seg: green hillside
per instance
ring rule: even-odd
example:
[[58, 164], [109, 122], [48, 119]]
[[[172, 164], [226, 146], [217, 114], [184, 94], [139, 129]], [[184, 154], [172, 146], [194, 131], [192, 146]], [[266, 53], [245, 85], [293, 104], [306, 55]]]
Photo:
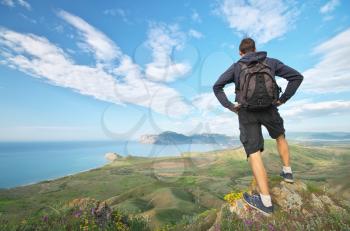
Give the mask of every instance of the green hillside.
[[[180, 227], [179, 224], [195, 223], [201, 220], [196, 229], [205, 230], [212, 226], [221, 207], [226, 204], [223, 197], [230, 192], [247, 190], [253, 177], [242, 149], [233, 149], [231, 150], [222, 150], [203, 153], [185, 153], [180, 157], [145, 158], [137, 157], [127, 157], [119, 159], [100, 168], [50, 181], [46, 181], [31, 185], [4, 190], [0, 190], [0, 218], [7, 229], [19, 224], [25, 224], [33, 220], [48, 216], [53, 213], [60, 214], [73, 199], [90, 198], [100, 201], [105, 201], [111, 209], [122, 214], [139, 215], [145, 218], [151, 230], [168, 227]], [[321, 147], [294, 144], [290, 146], [292, 163], [295, 178], [301, 180], [307, 185], [310, 192], [321, 192], [336, 198], [337, 203], [348, 209], [350, 205], [350, 178], [350, 147], [344, 144], [340, 147], [333, 146]], [[281, 166], [279, 158], [273, 141], [267, 141], [263, 157], [271, 180], [270, 185], [276, 184], [281, 180], [278, 176]]]

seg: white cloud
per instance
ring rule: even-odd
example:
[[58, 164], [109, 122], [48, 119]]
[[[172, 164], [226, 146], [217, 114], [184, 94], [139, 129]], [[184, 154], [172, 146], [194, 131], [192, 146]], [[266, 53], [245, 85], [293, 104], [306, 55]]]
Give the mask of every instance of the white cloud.
[[124, 55], [120, 62], [120, 66], [119, 66], [112, 71], [117, 76], [125, 76], [122, 80], [123, 84], [119, 84], [115, 86], [116, 94], [125, 101], [136, 104], [151, 108], [153, 111], [170, 116], [170, 117], [175, 116], [182, 115], [190, 112], [190, 105], [184, 102], [180, 94], [175, 90], [160, 83], [154, 82], [147, 79], [142, 76], [144, 76], [139, 66], [133, 63], [130, 57]]
[[186, 62], [174, 62], [171, 55], [174, 50], [181, 50], [184, 44], [186, 37], [184, 33], [180, 31], [177, 25], [168, 25], [160, 23], [150, 23], [150, 29], [148, 33], [148, 39], [145, 44], [151, 49], [153, 61], [150, 63], [146, 64], [146, 75], [150, 80], [157, 81], [170, 82], [189, 73], [191, 66]]
[[200, 32], [196, 30], [192, 29], [190, 29], [188, 33], [190, 37], [192, 37], [198, 39], [202, 38], [203, 36], [204, 35]]
[[27, 9], [27, 10], [31, 10], [31, 5], [27, 2], [24, 0], [2, 0], [1, 3], [1, 4], [5, 5], [9, 7], [15, 7], [16, 4], [17, 6], [17, 4]]
[[215, 13], [223, 17], [229, 23], [229, 27], [237, 31], [240, 35], [253, 37], [260, 43], [265, 43], [273, 39], [283, 36], [289, 29], [293, 27], [295, 19], [298, 14], [298, 12], [293, 4], [288, 1], [280, 0], [272, 0], [268, 1], [262, 0], [253, 0], [249, 1], [243, 0], [222, 0], [216, 10], [215, 8]]
[[338, 100], [325, 101], [317, 102], [311, 102], [307, 100], [301, 100], [292, 103], [294, 104], [287, 105], [285, 109], [283, 105], [281, 108], [281, 114], [286, 117], [291, 119], [295, 118], [316, 117], [323, 117], [331, 115], [339, 115], [343, 113], [350, 113], [350, 101]]
[[327, 3], [320, 8], [320, 12], [323, 14], [329, 13], [333, 11], [340, 3], [340, 1], [338, 0], [329, 0]]
[[64, 27], [61, 25], [55, 25], [57, 26], [53, 27], [54, 30], [59, 33], [63, 33], [64, 31]]
[[212, 114], [214, 113], [202, 115], [199, 117], [192, 117], [187, 120], [180, 122], [179, 126], [183, 127], [182, 129], [186, 130], [188, 127], [193, 128], [190, 133], [216, 133], [225, 134], [231, 136], [239, 134], [238, 121], [238, 116], [233, 112], [229, 111], [225, 111], [218, 114]]
[[1, 3], [2, 4], [10, 7], [14, 7], [15, 5], [14, 0], [2, 0]]
[[80, 45], [82, 48], [86, 44], [85, 48], [90, 51], [95, 55], [97, 61], [104, 62], [113, 61], [111, 60], [119, 58], [122, 54], [119, 47], [118, 47], [104, 34], [92, 26], [82, 19], [65, 11], [61, 10], [57, 13], [60, 17], [73, 26], [79, 31], [82, 38]]
[[80, 94], [87, 95], [103, 101], [119, 104], [129, 103], [145, 107], [157, 112], [171, 117], [186, 114], [191, 110], [190, 104], [186, 103], [178, 92], [166, 85], [148, 80], [138, 65], [134, 63], [130, 57], [122, 53], [118, 47], [105, 35], [97, 30], [79, 17], [70, 14], [61, 10], [60, 15], [80, 31], [81, 35], [84, 39], [80, 41], [90, 46], [91, 50], [96, 57], [97, 61], [115, 59], [119, 65], [115, 66], [111, 65], [103, 68], [98, 64], [94, 67], [76, 64], [63, 50], [46, 39], [46, 38], [31, 34], [24, 34], [9, 30], [5, 28], [0, 28], [0, 56], [2, 56], [1, 64], [5, 64], [12, 68], [21, 70], [29, 75], [47, 80], [51, 84], [72, 89]]
[[[229, 110], [223, 108], [212, 91], [208, 92], [204, 93], [198, 94], [192, 98], [192, 103], [198, 110], [204, 114], [206, 114], [214, 111], [218, 109]], [[233, 84], [229, 84], [231, 85], [227, 85], [224, 89], [225, 94], [229, 97], [231, 94], [235, 92], [235, 85]]]
[[18, 0], [18, 4], [25, 8], [29, 10], [31, 9], [31, 7], [29, 3], [23, 0]]
[[196, 95], [192, 100], [192, 104], [197, 108], [203, 111], [208, 111], [206, 112], [212, 111], [220, 107], [219, 101], [218, 101], [213, 92], [207, 92], [209, 93], [204, 93]]
[[350, 33], [350, 27], [348, 29], [338, 34], [332, 38], [325, 42], [317, 46], [313, 51], [315, 55], [321, 57], [319, 62], [313, 67], [303, 72], [305, 78], [302, 85], [302, 89], [313, 92], [323, 93], [328, 92], [342, 92], [350, 90], [349, 80], [350, 80]]
[[1, 53], [5, 58], [5, 64], [11, 65], [28, 74], [40, 78], [44, 78], [52, 84], [63, 87], [68, 87], [81, 94], [93, 96], [95, 98], [109, 102], [120, 103], [120, 101], [115, 97], [114, 86], [116, 82], [114, 78], [103, 71], [95, 68], [75, 64], [63, 50], [49, 42], [46, 38], [37, 36], [32, 34], [23, 34], [2, 28], [0, 37]]
[[192, 13], [191, 18], [194, 22], [201, 23], [202, 21], [201, 17], [200, 16], [196, 10], [193, 10]]

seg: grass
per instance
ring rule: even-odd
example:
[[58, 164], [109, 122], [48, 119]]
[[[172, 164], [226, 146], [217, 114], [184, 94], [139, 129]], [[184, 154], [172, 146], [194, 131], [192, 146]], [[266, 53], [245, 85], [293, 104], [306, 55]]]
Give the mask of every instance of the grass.
[[222, 209], [222, 213], [220, 227], [221, 225], [221, 230], [230, 231], [242, 230], [263, 231], [286, 230], [308, 231], [317, 230], [350, 230], [350, 218], [348, 213], [342, 213], [316, 212], [309, 216], [305, 216], [302, 212], [298, 211], [294, 211], [293, 213], [287, 213], [282, 211], [278, 211], [274, 213], [273, 217], [264, 217], [262, 216], [258, 218], [250, 217], [252, 218], [242, 219], [238, 218], [236, 214], [230, 212], [227, 206]]
[[[213, 151], [202, 153], [185, 153], [180, 157], [161, 157], [157, 158], [127, 157], [106, 165], [100, 168], [50, 181], [44, 181], [36, 184], [4, 190], [0, 190], [0, 218], [12, 224], [27, 220], [32, 216], [37, 216], [51, 207], [57, 209], [73, 199], [88, 197], [107, 201], [112, 208], [126, 214], [146, 216], [150, 218], [149, 225], [152, 229], [175, 229], [183, 230], [186, 225], [194, 230], [194, 223], [201, 227], [207, 227], [208, 223], [203, 221], [203, 216], [213, 224], [216, 212], [225, 202], [222, 197], [232, 191], [241, 191], [247, 189], [252, 179], [251, 172], [242, 148]], [[344, 146], [340, 148], [334, 147], [312, 147], [299, 144], [291, 144], [290, 149], [295, 177], [307, 182], [309, 193], [320, 193], [326, 187], [330, 193], [336, 193], [343, 196], [345, 200], [350, 200], [350, 184], [343, 181], [350, 178], [350, 173], [347, 169], [350, 165], [350, 148]], [[274, 142], [267, 140], [265, 146], [265, 151], [263, 157], [269, 176], [270, 186], [277, 184], [281, 179], [278, 175], [281, 168], [279, 157]], [[239, 220], [223, 212], [223, 217], [227, 216], [230, 218], [222, 219], [224, 230], [240, 230], [245, 227], [244, 221]], [[329, 228], [334, 223], [339, 222], [335, 216], [331, 221], [321, 220], [329, 223]], [[301, 221], [299, 226], [305, 228]], [[336, 184], [338, 190], [334, 191]], [[281, 218], [287, 214], [281, 214]]]

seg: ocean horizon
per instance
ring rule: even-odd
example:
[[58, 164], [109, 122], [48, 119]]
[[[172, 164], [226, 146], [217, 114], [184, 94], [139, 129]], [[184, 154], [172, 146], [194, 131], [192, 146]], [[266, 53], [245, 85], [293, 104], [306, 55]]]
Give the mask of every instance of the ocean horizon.
[[124, 156], [132, 155], [133, 156], [153, 157], [168, 156], [177, 156], [184, 152], [194, 151], [198, 151], [202, 152], [236, 147], [240, 146], [240, 142], [238, 141], [227, 146], [218, 144], [183, 144], [169, 145], [147, 144], [142, 144], [136, 141], [36, 141], [32, 142], [26, 141], [17, 142], [13, 141], [7, 142], [0, 142], [0, 189], [27, 185], [36, 183], [47, 180], [51, 180], [100, 167], [109, 162], [105, 157], [106, 152], [114, 152]]

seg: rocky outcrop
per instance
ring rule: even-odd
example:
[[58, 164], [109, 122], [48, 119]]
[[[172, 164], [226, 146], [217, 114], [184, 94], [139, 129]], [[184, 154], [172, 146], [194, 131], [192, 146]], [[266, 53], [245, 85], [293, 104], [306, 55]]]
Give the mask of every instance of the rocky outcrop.
[[78, 198], [68, 202], [68, 208], [69, 208], [73, 211], [73, 215], [79, 219], [82, 215], [88, 213], [89, 215], [90, 213], [93, 218], [95, 222], [101, 229], [105, 228], [112, 218], [112, 212], [113, 212], [109, 205], [104, 201], [99, 201], [95, 199], [86, 197], [88, 198]]
[[275, 202], [275, 204], [279, 205], [279, 207], [285, 211], [289, 212], [293, 210], [301, 210], [303, 203], [303, 199], [301, 194], [306, 191], [307, 187], [303, 182], [299, 181], [297, 181], [293, 184], [287, 183], [283, 181], [282, 182], [271, 190], [271, 193], [273, 198], [273, 202]]
[[156, 143], [158, 135], [142, 135], [139, 140], [140, 143], [145, 144], [152, 144]]
[[[228, 202], [223, 204], [220, 210], [217, 214], [217, 218], [209, 230], [211, 231], [232, 230], [349, 230], [350, 226], [349, 209], [345, 207], [336, 200], [332, 199], [332, 196], [325, 193], [325, 191], [313, 189], [303, 182], [298, 180], [293, 184], [283, 182], [274, 182], [271, 190], [271, 194], [275, 208], [274, 212], [271, 217], [266, 217], [256, 210], [247, 205], [242, 198], [242, 192], [232, 192], [226, 195], [224, 199]], [[256, 193], [256, 184], [253, 182], [248, 191]]]
[[[278, 184], [272, 188], [271, 193], [272, 199], [275, 206], [275, 210], [281, 210], [289, 214], [296, 211], [306, 216], [311, 215], [317, 211], [321, 212], [328, 211], [345, 212], [346, 210], [337, 204], [329, 195], [323, 194], [316, 194], [308, 191], [306, 184], [301, 181], [297, 181], [293, 184], [287, 183], [283, 181]], [[236, 214], [239, 218], [244, 219], [255, 217], [259, 217], [260, 216], [255, 216], [258, 212], [249, 206], [240, 198], [230, 205], [230, 211]]]
[[110, 152], [105, 154], [105, 158], [110, 161], [114, 161], [118, 159], [122, 158], [122, 156], [116, 153]]

